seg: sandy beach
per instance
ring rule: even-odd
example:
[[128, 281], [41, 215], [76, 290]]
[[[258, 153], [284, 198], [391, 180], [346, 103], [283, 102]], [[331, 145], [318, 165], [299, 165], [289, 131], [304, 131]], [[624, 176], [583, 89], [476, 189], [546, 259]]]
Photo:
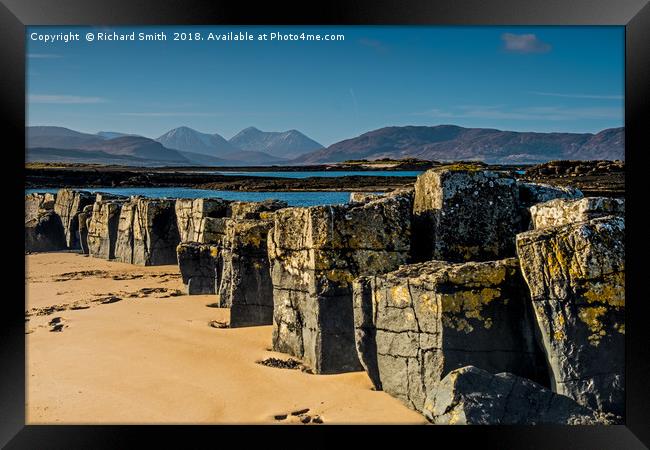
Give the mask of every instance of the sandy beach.
[[[229, 310], [205, 306], [215, 301], [215, 295], [186, 296], [176, 266], [141, 267], [63, 252], [26, 255], [26, 424], [33, 424], [301, 424], [303, 418], [320, 416], [324, 424], [426, 424], [424, 418], [384, 392], [373, 391], [365, 372], [330, 375], [314, 375], [298, 370], [267, 367], [255, 362], [270, 357], [289, 359], [288, 355], [269, 351], [271, 343], [271, 326], [232, 329], [211, 327], [210, 321], [228, 322]], [[295, 416], [290, 413], [306, 409], [310, 411]], [[277, 420], [275, 415], [287, 415], [287, 419]]]

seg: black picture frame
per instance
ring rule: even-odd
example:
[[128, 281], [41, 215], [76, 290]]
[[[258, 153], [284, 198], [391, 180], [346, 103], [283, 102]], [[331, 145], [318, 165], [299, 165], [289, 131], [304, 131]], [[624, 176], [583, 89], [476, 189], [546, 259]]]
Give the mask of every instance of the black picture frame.
[[[149, 444], [158, 441], [168, 445], [183, 441], [183, 447], [192, 447], [197, 437], [213, 445], [245, 445], [252, 437], [251, 428], [258, 434], [299, 433], [295, 442], [325, 442], [333, 432], [345, 432], [349, 437], [372, 435], [381, 439], [391, 436], [404, 444], [416, 439], [436, 446], [450, 440], [458, 444], [474, 443], [482, 448], [624, 449], [649, 448], [650, 439], [650, 340], [641, 291], [644, 278], [643, 217], [636, 220], [631, 216], [642, 214], [644, 189], [642, 183], [643, 158], [650, 148], [645, 128], [650, 97], [650, 6], [647, 0], [577, 0], [569, 1], [475, 0], [415, 1], [364, 0], [320, 2], [307, 5], [270, 2], [253, 5], [242, 2], [188, 0], [184, 1], [18, 0], [0, 0], [0, 45], [2, 57], [0, 92], [4, 129], [13, 144], [4, 148], [5, 208], [5, 239], [14, 246], [4, 260], [6, 269], [14, 271], [4, 282], [17, 284], [22, 267], [16, 263], [24, 252], [20, 238], [20, 211], [24, 206], [24, 155], [19, 149], [25, 146], [25, 25], [196, 25], [200, 24], [229, 25], [265, 24], [402, 25], [625, 25], [625, 131], [627, 227], [626, 248], [627, 261], [626, 356], [626, 425], [608, 426], [461, 427], [445, 426], [415, 427], [358, 427], [164, 426], [49, 426], [25, 425], [25, 348], [24, 309], [19, 297], [24, 295], [24, 285], [2, 299], [3, 315], [0, 337], [0, 445], [10, 448], [131, 448], [138, 438]], [[332, 440], [343, 446], [341, 437]]]

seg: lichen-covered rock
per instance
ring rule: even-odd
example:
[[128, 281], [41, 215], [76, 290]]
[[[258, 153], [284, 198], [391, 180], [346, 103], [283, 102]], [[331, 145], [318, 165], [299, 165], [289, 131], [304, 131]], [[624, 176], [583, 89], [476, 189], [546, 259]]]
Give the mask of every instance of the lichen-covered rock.
[[259, 202], [253, 202], [235, 201], [230, 204], [230, 217], [237, 219], [262, 219], [267, 220], [273, 218], [273, 212], [287, 207], [287, 203], [283, 201], [271, 199]]
[[177, 248], [177, 253], [178, 263], [183, 282], [187, 287], [187, 291], [188, 295], [215, 294], [219, 285], [221, 270], [221, 259], [219, 246], [214, 244], [206, 244], [191, 242], [181, 242]]
[[351, 192], [349, 202], [352, 203], [363, 203], [380, 198], [384, 195], [380, 193], [358, 192]]
[[89, 254], [88, 241], [87, 239], [88, 235], [88, 227], [90, 223], [90, 220], [94, 206], [94, 204], [85, 206], [82, 211], [78, 216], [78, 231], [80, 246], [82, 253], [87, 255]]
[[534, 205], [557, 199], [577, 199], [585, 197], [579, 189], [570, 187], [555, 186], [544, 184], [518, 181], [519, 192], [520, 210], [522, 221], [522, 232], [534, 228], [529, 208]]
[[199, 235], [202, 234], [202, 226], [205, 218], [218, 218], [227, 217], [229, 210], [229, 202], [225, 200], [217, 198], [199, 198], [195, 199], [176, 199], [175, 208], [178, 226], [181, 242], [204, 242], [199, 239]]
[[33, 193], [25, 196], [25, 222], [38, 218], [39, 213], [50, 210], [53, 210], [55, 199], [55, 195], [50, 193]]
[[[101, 200], [94, 203], [87, 227], [87, 234], [86, 238], [89, 256], [106, 259], [111, 259], [115, 258], [115, 249], [117, 240], [118, 228], [120, 213], [124, 201], [120, 200]], [[85, 214], [81, 213], [80, 217]]]
[[221, 252], [223, 264], [222, 276], [219, 287], [219, 302], [221, 306], [230, 308], [230, 327], [265, 325], [273, 324], [273, 290], [270, 273], [267, 245], [267, 236], [269, 231], [273, 226], [273, 222], [268, 220], [234, 219], [228, 219]]
[[558, 199], [535, 205], [530, 208], [531, 217], [534, 228], [537, 229], [568, 224], [605, 216], [614, 215], [625, 216], [625, 200], [623, 199], [604, 197], [587, 197], [580, 199]]
[[203, 243], [220, 244], [226, 232], [226, 224], [230, 219], [226, 217], [215, 218], [211, 217], [203, 217], [200, 222], [196, 234], [196, 242]]
[[180, 241], [173, 200], [135, 197], [122, 205], [118, 223], [117, 242], [115, 248], [115, 259], [122, 262], [143, 265], [156, 265], [177, 264], [176, 248]]
[[533, 322], [528, 295], [515, 258], [487, 262], [451, 263], [436, 261], [401, 266], [398, 270], [380, 276], [361, 277], [354, 281], [354, 312], [356, 340], [359, 357], [375, 386], [398, 398], [415, 410], [421, 411], [426, 397], [449, 371], [469, 365], [477, 365], [493, 373], [506, 371], [545, 382], [547, 377], [543, 356], [534, 339]]
[[413, 245], [414, 258], [418, 261], [435, 259], [459, 262], [473, 260], [492, 260], [515, 255], [515, 234], [521, 230], [521, 218], [519, 202], [519, 189], [514, 179], [494, 172], [484, 170], [479, 166], [461, 165], [459, 166], [445, 166], [429, 170], [418, 177], [415, 186]]
[[54, 212], [60, 217], [64, 230], [65, 238], [67, 247], [71, 249], [80, 249], [78, 233], [78, 214], [82, 211], [85, 206], [93, 204], [95, 200], [95, 196], [89, 192], [85, 191], [80, 191], [69, 189], [60, 189], [57, 194], [54, 206]]
[[32, 218], [25, 223], [25, 251], [30, 252], [40, 252], [61, 250], [66, 249], [65, 232], [59, 216], [51, 210], [41, 210], [37, 217]]
[[625, 322], [625, 257], [624, 250], [625, 228], [624, 217], [608, 216], [560, 226], [549, 227], [520, 234], [517, 238], [517, 250], [523, 274], [528, 285], [542, 342], [552, 374], [552, 387], [555, 392], [569, 396], [584, 406], [620, 415], [624, 414]]
[[355, 351], [352, 303], [352, 281], [357, 276], [385, 273], [408, 261], [410, 246], [412, 192], [402, 192], [361, 204], [282, 209], [276, 212], [275, 225], [269, 234], [268, 247], [272, 273], [274, 304], [273, 348], [277, 351], [288, 353], [301, 358], [310, 365], [316, 373], [333, 373], [362, 369]]
[[467, 366], [450, 372], [429, 395], [425, 404], [423, 413], [433, 424], [450, 425], [534, 425], [549, 424], [572, 425], [594, 425], [613, 424], [618, 422], [613, 415], [607, 416], [580, 405], [570, 398], [556, 393], [530, 380], [508, 373], [493, 374], [473, 366]]

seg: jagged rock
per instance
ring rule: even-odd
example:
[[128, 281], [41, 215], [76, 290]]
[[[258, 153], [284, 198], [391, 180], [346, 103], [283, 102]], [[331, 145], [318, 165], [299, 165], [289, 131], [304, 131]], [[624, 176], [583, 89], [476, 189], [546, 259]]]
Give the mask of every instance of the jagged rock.
[[78, 233], [78, 214], [82, 211], [85, 206], [93, 204], [96, 197], [89, 192], [85, 191], [78, 191], [70, 189], [60, 189], [57, 194], [54, 206], [54, 212], [60, 217], [64, 230], [65, 238], [67, 247], [71, 249], [80, 249]]
[[30, 252], [38, 252], [62, 250], [66, 248], [65, 233], [60, 217], [52, 210], [46, 211], [42, 210], [37, 217], [32, 218], [25, 223], [25, 251]]
[[81, 250], [83, 254], [89, 254], [88, 241], [87, 239], [88, 235], [88, 228], [92, 214], [94, 204], [85, 206], [82, 211], [78, 216], [78, 232]]
[[39, 213], [50, 210], [53, 210], [55, 199], [55, 194], [47, 193], [33, 193], [25, 196], [25, 223], [33, 219], [38, 219]]
[[624, 216], [625, 212], [625, 199], [602, 197], [588, 197], [575, 200], [567, 199], [558, 199], [535, 205], [530, 208], [531, 217], [534, 228], [538, 229], [547, 227], [558, 226], [605, 216], [614, 215]]
[[356, 355], [352, 306], [352, 281], [356, 276], [385, 273], [408, 261], [410, 246], [412, 191], [396, 193], [369, 203], [282, 209], [276, 212], [275, 225], [269, 234], [268, 246], [272, 272], [274, 307], [273, 349], [302, 359], [314, 369], [315, 373], [331, 373], [358, 370], [362, 368]]
[[434, 259], [460, 262], [472, 260], [492, 260], [515, 255], [515, 234], [521, 230], [521, 217], [519, 203], [519, 189], [514, 179], [494, 172], [483, 170], [480, 166], [464, 165], [455, 165], [432, 169], [418, 176], [415, 186], [413, 245], [414, 258], [417, 262]]
[[268, 220], [273, 218], [273, 212], [287, 207], [287, 202], [271, 199], [260, 202], [251, 202], [235, 201], [230, 204], [231, 211], [230, 212], [230, 217], [237, 219], [264, 219]]
[[119, 216], [117, 242], [115, 249], [115, 259], [122, 262], [143, 265], [156, 265], [177, 264], [176, 248], [180, 241], [173, 200], [135, 197], [128, 202], [124, 203]]
[[624, 217], [608, 216], [560, 226], [549, 227], [520, 234], [517, 238], [517, 249], [523, 274], [529, 287], [540, 335], [552, 374], [552, 387], [555, 392], [569, 396], [584, 406], [620, 415], [624, 414], [625, 322], [625, 254], [624, 250], [625, 228]]
[[182, 282], [187, 286], [187, 295], [206, 294], [215, 294], [220, 281], [221, 267], [221, 259], [219, 246], [212, 244], [204, 244], [192, 242], [181, 242], [177, 248], [177, 253], [178, 263], [182, 278]]
[[270, 273], [267, 245], [267, 236], [269, 231], [273, 226], [273, 222], [268, 220], [228, 219], [222, 250], [223, 270], [219, 290], [219, 302], [221, 306], [230, 308], [230, 327], [266, 325], [273, 323], [273, 290]]
[[533, 228], [533, 225], [529, 208], [534, 205], [550, 201], [556, 199], [577, 199], [585, 197], [579, 189], [571, 187], [554, 186], [545, 184], [517, 181], [519, 189], [520, 212], [522, 217], [522, 226], [521, 230], [525, 231]]
[[181, 242], [208, 242], [199, 240], [199, 235], [202, 234], [202, 229], [205, 218], [222, 218], [228, 215], [230, 202], [217, 198], [199, 198], [195, 199], [176, 199], [175, 209]]
[[120, 213], [124, 201], [120, 200], [99, 200], [94, 203], [87, 230], [87, 243], [89, 255], [94, 257], [106, 259], [114, 259], [116, 246]]
[[376, 193], [360, 192], [351, 192], [349, 202], [352, 203], [363, 203], [380, 198], [381, 198], [383, 194]]
[[100, 202], [110, 200], [121, 200], [126, 201], [130, 198], [129, 197], [124, 195], [111, 193], [101, 192], [96, 192], [95, 195], [95, 200], [96, 202]]
[[375, 386], [400, 399], [413, 409], [421, 411], [426, 397], [449, 371], [468, 365], [477, 365], [493, 373], [506, 371], [547, 383], [546, 368], [542, 354], [534, 339], [533, 322], [527, 290], [514, 257], [498, 261], [457, 263], [434, 261], [402, 266], [397, 270], [380, 276], [359, 278], [354, 281], [354, 312], [356, 341], [359, 357]]
[[225, 217], [221, 218], [205, 217], [200, 221], [196, 236], [196, 241], [200, 243], [220, 244], [226, 232], [226, 225], [229, 219]]
[[472, 365], [451, 371], [429, 395], [425, 403], [423, 413], [432, 423], [447, 425], [536, 425], [545, 424], [582, 425], [616, 424], [615, 418], [604, 416], [595, 411], [580, 405], [570, 398], [556, 393], [530, 380], [508, 373], [493, 374]]

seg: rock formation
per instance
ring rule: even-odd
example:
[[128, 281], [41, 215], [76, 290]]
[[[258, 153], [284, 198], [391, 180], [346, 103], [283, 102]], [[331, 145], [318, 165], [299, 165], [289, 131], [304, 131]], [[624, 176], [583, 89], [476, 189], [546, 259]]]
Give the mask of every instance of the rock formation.
[[316, 373], [331, 373], [362, 369], [355, 351], [352, 303], [352, 281], [356, 276], [385, 273], [408, 261], [410, 246], [412, 199], [412, 191], [403, 191], [369, 203], [282, 209], [276, 212], [274, 226], [269, 235], [268, 247], [272, 273], [274, 308], [273, 349], [304, 359]]
[[498, 259], [515, 255], [515, 234], [522, 229], [519, 204], [519, 189], [514, 179], [491, 171], [481, 170], [481, 166], [465, 165], [445, 166], [429, 170], [418, 177], [415, 186], [413, 242], [414, 257], [417, 262], [434, 259], [459, 262], [473, 260], [477, 261]]
[[117, 242], [115, 248], [115, 258], [119, 261], [133, 264], [146, 265], [154, 265], [177, 264], [176, 248], [180, 242], [180, 237], [177, 225], [173, 200], [135, 197], [122, 205], [118, 223]]
[[222, 218], [227, 216], [229, 212], [229, 202], [218, 198], [199, 198], [195, 199], [176, 199], [175, 208], [179, 233], [181, 242], [196, 242], [209, 243], [205, 239], [209, 234], [204, 232], [205, 222], [204, 218]]
[[504, 260], [485, 262], [451, 263], [435, 261], [402, 266], [397, 270], [381, 276], [358, 278], [354, 283], [354, 311], [356, 340], [359, 357], [375, 386], [400, 399], [415, 410], [421, 411], [426, 397], [449, 371], [469, 365], [475, 365], [492, 373], [506, 371], [541, 381], [547, 381], [542, 356], [533, 338], [532, 320], [528, 295], [515, 258], [509, 258]]
[[363, 192], [351, 192], [350, 195], [350, 200], [349, 198], [350, 203], [364, 203], [381, 197], [383, 194]]
[[47, 193], [33, 193], [25, 196], [25, 222], [38, 218], [40, 212], [53, 210], [55, 199], [55, 194]]
[[230, 326], [234, 327], [273, 324], [273, 290], [270, 273], [267, 245], [267, 236], [274, 223], [270, 220], [238, 219], [228, 219], [221, 252], [223, 264], [223, 269], [219, 289], [219, 306], [230, 308]]
[[80, 249], [78, 233], [78, 214], [82, 211], [85, 206], [94, 204], [95, 196], [88, 192], [69, 189], [62, 189], [57, 192], [54, 208], [54, 212], [59, 216], [64, 229], [65, 241], [68, 248], [73, 249]]
[[203, 294], [215, 294], [218, 288], [222, 269], [221, 268], [222, 263], [220, 252], [220, 245], [214, 244], [206, 244], [194, 242], [181, 242], [177, 248], [177, 253], [178, 263], [182, 278], [182, 282], [187, 286], [187, 291], [188, 295]]
[[530, 209], [533, 226], [536, 229], [562, 225], [610, 215], [625, 216], [625, 200], [621, 199], [604, 197], [588, 197], [579, 200], [563, 199], [558, 199], [534, 205]]
[[538, 384], [510, 373], [493, 374], [473, 366], [467, 366], [450, 372], [430, 395], [425, 403], [423, 414], [435, 424], [450, 425], [532, 425], [551, 424], [584, 425], [613, 424], [616, 418], [599, 413], [580, 405], [568, 397], [557, 394]]
[[88, 246], [88, 228], [92, 214], [94, 204], [85, 206], [82, 211], [78, 216], [78, 233], [81, 251], [84, 254], [88, 255], [90, 252]]
[[235, 201], [230, 204], [231, 211], [230, 212], [230, 217], [236, 219], [268, 219], [273, 217], [273, 212], [287, 207], [287, 202], [271, 199], [259, 202], [253, 202]]
[[89, 256], [106, 259], [114, 259], [117, 239], [119, 221], [121, 208], [124, 203], [124, 200], [99, 200], [94, 203], [92, 213], [88, 221], [86, 238]]
[[[552, 387], [555, 392], [569, 396], [582, 405], [594, 409], [624, 416], [625, 292], [624, 218], [616, 216], [607, 216], [578, 222], [552, 226], [520, 234], [517, 238], [517, 250], [523, 274], [530, 290], [541, 341], [546, 354], [552, 377]], [[560, 213], [553, 215], [555, 223], [561, 223], [568, 216]], [[574, 203], [582, 204], [584, 199]]]
[[66, 249], [65, 232], [61, 222], [60, 217], [51, 210], [47, 210], [39, 212], [37, 216], [25, 222], [25, 252], [40, 252], [61, 250]]

